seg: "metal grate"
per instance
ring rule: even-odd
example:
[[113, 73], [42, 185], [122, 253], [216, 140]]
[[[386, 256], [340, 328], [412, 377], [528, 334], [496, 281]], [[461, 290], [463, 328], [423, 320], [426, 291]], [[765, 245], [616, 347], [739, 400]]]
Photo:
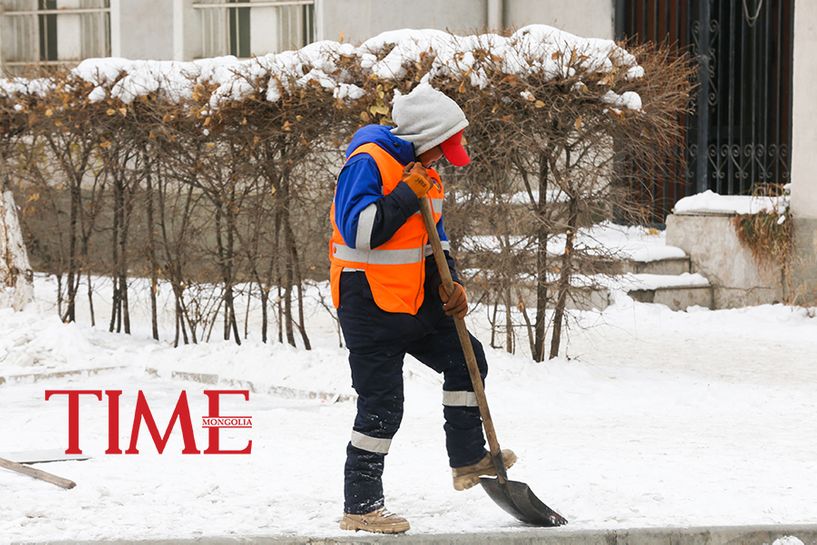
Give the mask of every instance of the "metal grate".
[[668, 40], [680, 50], [690, 52], [699, 64], [698, 90], [693, 102], [694, 113], [684, 120], [686, 131], [685, 141], [680, 143], [685, 161], [676, 163], [675, 172], [656, 187], [657, 205], [665, 213], [682, 196], [710, 189], [722, 194], [748, 194], [764, 183], [788, 183], [790, 172], [792, 67], [793, 0], [689, 0], [674, 2], [659, 0], [617, 0], [616, 23], [617, 37], [643, 42]]

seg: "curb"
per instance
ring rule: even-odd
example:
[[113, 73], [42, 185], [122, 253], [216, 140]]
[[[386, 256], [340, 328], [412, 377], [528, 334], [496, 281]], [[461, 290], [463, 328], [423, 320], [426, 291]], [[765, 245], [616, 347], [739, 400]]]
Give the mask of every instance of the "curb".
[[[605, 530], [527, 529], [517, 531], [464, 534], [409, 534], [394, 536], [363, 534], [333, 537], [274, 537], [270, 536], [220, 537], [205, 537], [181, 539], [93, 541], [49, 541], [55, 545], [66, 545], [70, 543], [80, 545], [123, 545], [127, 543], [146, 545], [196, 544], [205, 545], [318, 545], [353, 544], [370, 545], [388, 543], [403, 545], [642, 545], [772, 545], [776, 540], [789, 536], [795, 537], [805, 545], [817, 545], [817, 525], [764, 525], [760, 526], [739, 526], [672, 528], [648, 528]], [[793, 545], [798, 542], [791, 539], [784, 545]], [[35, 542], [17, 542], [22, 545]]]

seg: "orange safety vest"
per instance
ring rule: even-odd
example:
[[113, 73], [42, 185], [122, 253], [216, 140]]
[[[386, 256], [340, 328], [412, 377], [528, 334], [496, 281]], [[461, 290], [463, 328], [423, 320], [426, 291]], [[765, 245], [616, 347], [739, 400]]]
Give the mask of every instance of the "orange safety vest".
[[[338, 308], [340, 301], [340, 275], [345, 270], [364, 270], [376, 304], [384, 311], [416, 314], [424, 300], [425, 257], [431, 253], [424, 221], [419, 211], [412, 215], [386, 242], [374, 249], [359, 249], [347, 247], [336, 224], [334, 198], [330, 213], [333, 232], [329, 245], [331, 294], [334, 306]], [[404, 166], [376, 143], [367, 143], [358, 147], [348, 158], [365, 152], [375, 160], [381, 177], [383, 194], [387, 195], [396, 188], [403, 175]], [[427, 168], [430, 177], [438, 183], [427, 193], [431, 197], [434, 220], [438, 222], [442, 215], [443, 188], [438, 173], [432, 168]]]

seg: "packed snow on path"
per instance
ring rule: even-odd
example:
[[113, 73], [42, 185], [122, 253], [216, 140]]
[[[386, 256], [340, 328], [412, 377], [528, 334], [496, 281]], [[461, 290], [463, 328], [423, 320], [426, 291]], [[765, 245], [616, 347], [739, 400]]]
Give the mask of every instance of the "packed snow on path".
[[[566, 357], [542, 364], [488, 347], [484, 308], [469, 315], [469, 326], [485, 343], [491, 368], [486, 385], [500, 440], [521, 456], [510, 476], [528, 483], [537, 495], [570, 519], [569, 529], [715, 525], [807, 523], [817, 519], [817, 322], [806, 310], [775, 305], [724, 311], [671, 312], [667, 308], [621, 298], [604, 312], [573, 315], [586, 329], [572, 326]], [[144, 427], [139, 439], [140, 455], [107, 455], [107, 415], [105, 404], [85, 397], [80, 404], [80, 445], [93, 459], [45, 464], [38, 467], [78, 482], [76, 489], [66, 490], [0, 469], [0, 542], [117, 538], [121, 539], [256, 535], [340, 536], [343, 464], [355, 403], [286, 398], [266, 392], [269, 385], [347, 393], [351, 391], [345, 352], [339, 348], [333, 322], [309, 292], [308, 322], [315, 350], [306, 351], [248, 339], [240, 347], [221, 341], [175, 349], [166, 341], [153, 342], [146, 327], [144, 295], [133, 297], [134, 335], [110, 334], [103, 327], [91, 328], [82, 309], [77, 324], [63, 325], [50, 307], [54, 281], [37, 276], [38, 303], [21, 312], [0, 309], [0, 408], [0, 453], [67, 447], [67, 404], [63, 397], [44, 401], [44, 389], [122, 389], [120, 443], [127, 448], [137, 390], [143, 390], [163, 431], [181, 390], [188, 391], [199, 449], [206, 448], [207, 432], [198, 425], [207, 405], [201, 390], [222, 387], [172, 379], [171, 370], [216, 373], [225, 378], [250, 380], [257, 388], [248, 401], [224, 399], [222, 414], [251, 414], [254, 427], [221, 433], [224, 448], [241, 448], [252, 438], [252, 454], [244, 456], [181, 455], [181, 436], [176, 429], [163, 455], [158, 455]], [[387, 507], [410, 518], [413, 533], [515, 531], [525, 528], [496, 506], [480, 488], [454, 492], [443, 444], [440, 377], [408, 357], [406, 364], [406, 413], [387, 460], [385, 483]], [[122, 366], [91, 377], [32, 380], [29, 375], [57, 370]], [[104, 292], [96, 300], [98, 319], [107, 312]], [[145, 367], [158, 369], [158, 376], [147, 375]]]

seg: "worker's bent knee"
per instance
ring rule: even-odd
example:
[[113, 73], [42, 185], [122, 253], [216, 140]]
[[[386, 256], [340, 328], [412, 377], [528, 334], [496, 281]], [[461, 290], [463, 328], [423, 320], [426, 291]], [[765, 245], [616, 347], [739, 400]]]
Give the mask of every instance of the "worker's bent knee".
[[483, 347], [480, 341], [471, 334], [471, 341], [474, 352], [481, 377], [484, 379], [486, 378], [488, 371], [488, 366], [487, 361]]

